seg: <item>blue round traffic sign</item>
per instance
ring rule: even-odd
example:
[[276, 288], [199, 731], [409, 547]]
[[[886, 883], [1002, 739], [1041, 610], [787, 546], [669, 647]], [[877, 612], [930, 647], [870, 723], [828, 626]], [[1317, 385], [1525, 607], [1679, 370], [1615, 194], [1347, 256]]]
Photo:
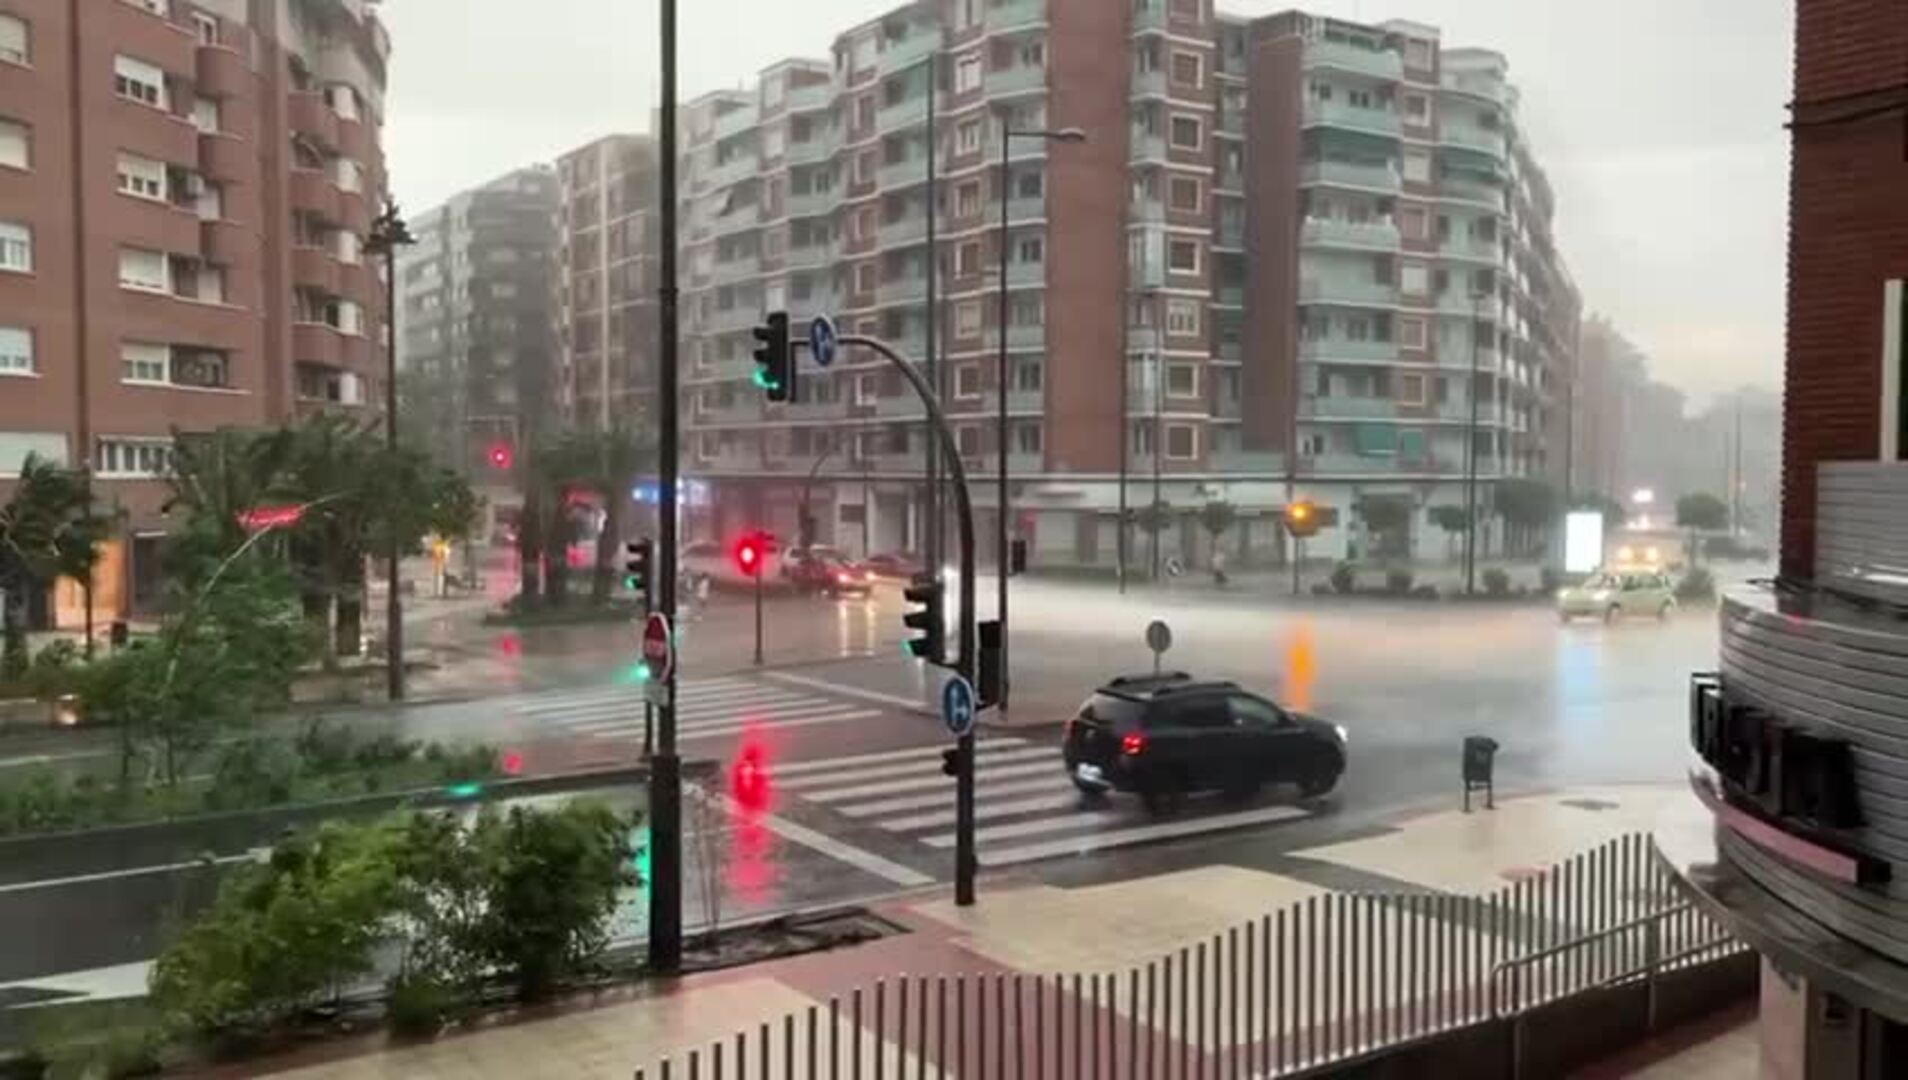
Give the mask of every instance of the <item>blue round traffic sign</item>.
[[832, 320], [827, 315], [816, 315], [809, 324], [808, 339], [810, 351], [817, 365], [824, 368], [832, 364], [836, 356], [838, 338], [836, 328]]
[[941, 693], [941, 715], [944, 725], [951, 734], [957, 737], [965, 736], [973, 731], [976, 718], [976, 695], [972, 684], [964, 677], [956, 675], [944, 682]]

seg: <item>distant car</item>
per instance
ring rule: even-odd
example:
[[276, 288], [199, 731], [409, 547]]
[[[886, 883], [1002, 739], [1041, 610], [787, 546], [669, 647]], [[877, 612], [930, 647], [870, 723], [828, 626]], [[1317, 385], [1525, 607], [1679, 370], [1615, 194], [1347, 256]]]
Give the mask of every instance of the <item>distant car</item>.
[[799, 590], [833, 596], [867, 596], [872, 588], [872, 576], [866, 568], [853, 562], [833, 549], [810, 548], [790, 552], [784, 563], [785, 577]]
[[864, 564], [872, 574], [883, 578], [904, 579], [910, 578], [922, 569], [919, 561], [898, 553], [876, 553], [868, 556]]
[[[680, 562], [682, 570], [692, 576], [706, 578], [717, 585], [725, 587], [751, 587], [754, 583], [754, 577], [743, 572], [737, 561], [734, 545], [705, 540], [691, 543], [682, 548]], [[772, 587], [782, 578], [784, 559], [780, 549], [771, 543], [762, 553], [763, 565], [762, 569], [763, 581]]]
[[1091, 797], [1114, 791], [1138, 794], [1153, 813], [1171, 810], [1186, 794], [1214, 790], [1242, 800], [1271, 783], [1291, 783], [1306, 797], [1319, 797], [1333, 790], [1346, 766], [1346, 733], [1342, 727], [1282, 707], [1231, 682], [1197, 680], [1183, 673], [1117, 677], [1099, 688], [1067, 723], [1063, 747], [1064, 763], [1075, 786]]
[[1577, 616], [1599, 617], [1608, 622], [1622, 616], [1652, 616], [1666, 620], [1675, 610], [1674, 586], [1668, 574], [1654, 568], [1598, 572], [1579, 585], [1562, 588], [1557, 595], [1557, 610], [1560, 621], [1565, 622]]

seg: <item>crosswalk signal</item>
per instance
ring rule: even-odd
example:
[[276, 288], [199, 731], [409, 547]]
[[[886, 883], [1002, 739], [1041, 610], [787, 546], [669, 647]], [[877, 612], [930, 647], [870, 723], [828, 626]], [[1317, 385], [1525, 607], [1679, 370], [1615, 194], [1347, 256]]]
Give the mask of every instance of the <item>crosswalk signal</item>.
[[903, 619], [904, 625], [918, 634], [904, 642], [904, 649], [910, 656], [937, 664], [942, 663], [944, 656], [943, 607], [944, 585], [934, 574], [921, 573], [913, 576], [903, 593], [908, 607]]
[[789, 317], [786, 312], [769, 312], [764, 323], [752, 329], [757, 345], [753, 355], [757, 365], [754, 380], [765, 392], [768, 401], [788, 404], [798, 400], [797, 376], [794, 350], [791, 343]]
[[1321, 525], [1321, 517], [1318, 507], [1307, 499], [1291, 503], [1285, 510], [1285, 525], [1293, 537], [1308, 538], [1316, 535]]
[[647, 606], [650, 596], [654, 550], [654, 542], [649, 537], [626, 543], [625, 586], [631, 592], [641, 596]]

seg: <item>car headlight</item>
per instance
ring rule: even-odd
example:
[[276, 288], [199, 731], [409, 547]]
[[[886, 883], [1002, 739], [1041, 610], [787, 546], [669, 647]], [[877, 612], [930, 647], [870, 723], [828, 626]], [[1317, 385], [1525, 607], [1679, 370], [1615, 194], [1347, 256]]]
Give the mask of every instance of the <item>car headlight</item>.
[[1347, 729], [1342, 725], [1333, 723], [1332, 728], [1336, 735], [1338, 740], [1342, 744], [1348, 743], [1348, 734]]
[[1589, 594], [1591, 600], [1599, 603], [1608, 601], [1612, 597], [1612, 593], [1607, 590], [1599, 590]]

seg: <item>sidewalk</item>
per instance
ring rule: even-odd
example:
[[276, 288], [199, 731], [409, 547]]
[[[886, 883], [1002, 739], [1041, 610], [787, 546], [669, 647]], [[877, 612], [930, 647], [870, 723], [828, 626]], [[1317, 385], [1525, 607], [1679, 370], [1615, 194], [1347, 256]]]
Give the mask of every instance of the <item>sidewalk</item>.
[[[1219, 865], [1075, 889], [987, 878], [979, 905], [960, 910], [946, 896], [914, 894], [878, 906], [877, 912], [911, 931], [861, 946], [684, 978], [415, 1046], [387, 1048], [375, 1039], [329, 1045], [299, 1059], [250, 1064], [245, 1075], [273, 1075], [310, 1080], [353, 1080], [374, 1077], [626, 1077], [658, 1060], [815, 1007], [825, 1034], [830, 999], [901, 974], [949, 972], [978, 976], [1117, 970], [1205, 940], [1255, 917], [1329, 891], [1321, 882], [1351, 871], [1383, 875], [1405, 886], [1469, 894], [1487, 892], [1609, 839], [1630, 832], [1668, 830], [1687, 835], [1707, 828], [1707, 818], [1682, 785], [1640, 785], [1555, 792], [1503, 799], [1495, 813], [1442, 810], [1393, 821], [1390, 830], [1375, 836], [1291, 853], [1297, 871], [1279, 874]], [[866, 1041], [871, 1034], [847, 1031], [843, 1012], [841, 1034]]]

